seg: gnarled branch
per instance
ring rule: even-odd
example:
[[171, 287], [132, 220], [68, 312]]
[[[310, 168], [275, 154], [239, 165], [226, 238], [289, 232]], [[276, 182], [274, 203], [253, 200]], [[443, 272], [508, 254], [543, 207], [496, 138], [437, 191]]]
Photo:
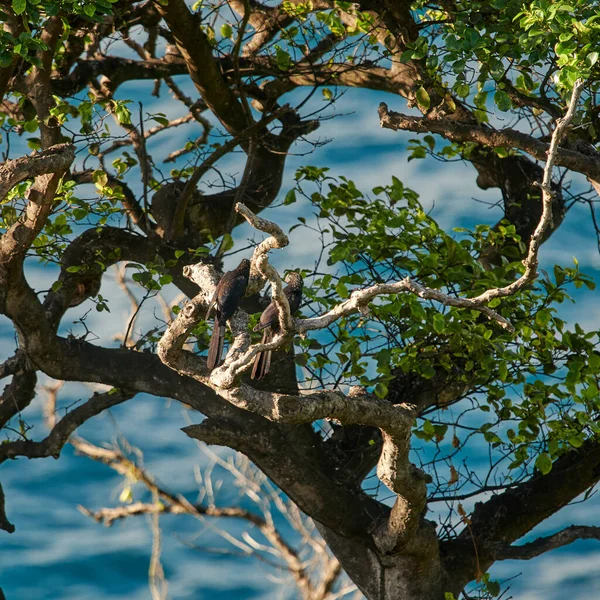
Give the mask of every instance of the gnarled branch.
[[63, 143], [52, 146], [46, 150], [12, 160], [10, 160], [0, 166], [0, 201], [4, 199], [9, 191], [20, 182], [25, 180], [34, 178], [40, 175], [66, 170], [74, 160], [74, 153], [75, 149], [72, 144]]

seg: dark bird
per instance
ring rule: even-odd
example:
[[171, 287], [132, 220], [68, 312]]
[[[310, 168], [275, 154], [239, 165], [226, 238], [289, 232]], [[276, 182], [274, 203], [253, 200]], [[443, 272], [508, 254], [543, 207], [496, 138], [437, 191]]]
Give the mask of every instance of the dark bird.
[[[278, 311], [275, 301], [272, 301], [261, 315], [259, 323], [255, 326], [254, 331], [263, 331], [262, 344], [270, 343], [280, 327]], [[285, 280], [288, 284], [283, 291], [288, 301], [292, 315], [299, 309], [302, 298], [303, 280], [299, 273], [292, 272], [287, 275]], [[269, 350], [257, 354], [255, 358], [254, 364], [251, 376], [252, 379], [261, 379], [268, 374], [270, 369], [272, 352]]]
[[233, 316], [241, 300], [245, 294], [248, 283], [250, 271], [250, 261], [244, 258], [235, 269], [224, 274], [217, 286], [213, 297], [210, 303], [206, 317], [208, 319], [213, 308], [216, 308], [213, 331], [210, 342], [207, 363], [209, 370], [215, 368], [221, 361], [227, 321]]

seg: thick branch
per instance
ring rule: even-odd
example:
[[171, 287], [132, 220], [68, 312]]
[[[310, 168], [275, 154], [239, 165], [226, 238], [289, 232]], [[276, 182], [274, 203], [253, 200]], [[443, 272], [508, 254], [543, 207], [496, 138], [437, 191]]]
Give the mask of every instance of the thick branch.
[[183, 0], [170, 0], [166, 6], [157, 2], [156, 7], [161, 16], [167, 23], [175, 39], [177, 46], [185, 61], [192, 80], [206, 103], [229, 132], [234, 135], [241, 132], [250, 125], [239, 101], [223, 77], [213, 56], [211, 46], [205, 34], [201, 28], [199, 18], [191, 13]]
[[546, 475], [534, 477], [484, 502], [478, 503], [470, 517], [470, 529], [466, 527], [456, 540], [443, 544], [443, 552], [446, 569], [455, 574], [452, 580], [458, 591], [474, 577], [478, 568], [485, 572], [496, 559], [496, 553], [509, 546], [529, 532], [537, 525], [596, 484], [600, 478], [600, 444], [594, 440], [589, 440], [579, 449], [563, 456], [554, 462], [552, 471]]
[[0, 445], [0, 463], [21, 456], [29, 458], [41, 458], [48, 457], [59, 458], [62, 448], [67, 442], [70, 435], [81, 425], [94, 416], [111, 407], [131, 399], [136, 394], [114, 389], [108, 392], [94, 395], [82, 405], [72, 410], [63, 417], [44, 440], [38, 442], [26, 440], [8, 442]]
[[6, 515], [5, 508], [5, 497], [3, 489], [0, 483], [0, 529], [12, 534], [15, 530], [15, 527], [8, 519]]
[[0, 201], [3, 200], [11, 189], [20, 182], [28, 179], [32, 179], [40, 175], [60, 171], [66, 170], [74, 160], [74, 145], [64, 143], [53, 146], [49, 149], [16, 159], [8, 161], [0, 166]]
[[35, 396], [35, 388], [37, 381], [37, 376], [35, 370], [28, 361], [24, 358], [21, 362], [18, 369], [14, 372], [12, 382], [6, 386], [0, 398], [0, 430], [11, 419], [18, 413], [24, 410], [31, 402]]
[[[466, 123], [444, 119], [431, 119], [411, 116], [389, 111], [386, 103], [381, 103], [379, 109], [381, 127], [396, 130], [407, 130], [419, 133], [437, 133], [452, 141], [461, 142], [475, 142], [484, 146], [495, 148], [500, 147], [520, 149], [536, 159], [545, 161], [552, 145], [524, 133], [509, 128], [500, 130], [471, 123]], [[595, 156], [564, 148], [557, 148], [555, 162], [557, 166], [562, 166], [574, 171], [582, 173], [596, 180], [600, 179], [600, 159]], [[581, 88], [576, 95], [580, 96]]]
[[78, 61], [76, 66], [69, 75], [61, 79], [52, 79], [52, 92], [64, 97], [73, 95], [85, 88], [91, 81], [103, 75], [103, 91], [109, 94], [113, 94], [119, 86], [126, 81], [165, 78], [178, 75], [184, 75], [188, 73], [186, 62], [180, 57], [174, 57], [170, 55], [161, 59], [151, 59], [138, 61], [126, 58], [111, 56], [100, 56], [96, 54], [93, 59], [82, 59]]
[[[51, 163], [55, 168], [47, 174], [38, 175], [28, 193], [28, 201], [23, 215], [0, 237], [0, 265], [3, 264], [8, 269], [13, 262], [22, 260], [27, 250], [43, 227], [50, 212], [57, 188], [64, 173], [74, 159], [74, 147], [70, 145], [61, 146], [56, 150], [56, 146], [48, 151], [53, 151], [54, 157], [45, 163], [44, 169], [47, 170]], [[7, 273], [2, 274], [4, 269], [0, 267], [0, 283], [7, 284]], [[23, 175], [24, 171], [18, 168], [19, 176]], [[13, 181], [9, 174], [6, 182]], [[1, 299], [2, 294], [0, 291], [0, 308], [3, 303]]]

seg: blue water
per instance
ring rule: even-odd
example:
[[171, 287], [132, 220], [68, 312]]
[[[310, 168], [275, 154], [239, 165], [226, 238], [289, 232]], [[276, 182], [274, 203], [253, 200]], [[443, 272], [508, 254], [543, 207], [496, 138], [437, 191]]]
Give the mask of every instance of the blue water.
[[[133, 517], [106, 528], [80, 513], [76, 507], [80, 504], [92, 509], [117, 505], [123, 479], [106, 466], [77, 455], [67, 446], [59, 460], [17, 460], [0, 466], [0, 476], [7, 498], [7, 514], [18, 529], [12, 536], [0, 531], [0, 584], [8, 600], [78, 600], [86, 598], [108, 598], [116, 600], [145, 600], [151, 597], [148, 587], [148, 569], [152, 539], [149, 521], [144, 517]], [[356, 112], [324, 123], [316, 136], [336, 140], [308, 156], [290, 156], [283, 193], [291, 186], [294, 169], [301, 164], [330, 165], [333, 174], [344, 174], [354, 179], [361, 190], [388, 182], [393, 174], [418, 191], [424, 204], [443, 227], [468, 226], [476, 222], [494, 223], [501, 213], [473, 200], [497, 201], [498, 190], [482, 191], [475, 187], [473, 169], [461, 163], [442, 164], [432, 161], [406, 161], [405, 147], [409, 136], [380, 130], [376, 110], [381, 94], [352, 90], [343, 101]], [[195, 600], [297, 598], [293, 583], [274, 582], [268, 577], [285, 575], [250, 558], [208, 552], [213, 547], [233, 549], [209, 526], [186, 516], [162, 516], [162, 559], [171, 598]], [[179, 429], [201, 418], [173, 402], [141, 395], [84, 425], [78, 433], [99, 446], [122, 436], [144, 452], [144, 465], [165, 487], [194, 501], [198, 495], [194, 468], [204, 469], [209, 461], [196, 444]], [[495, 566], [491, 574], [502, 580], [523, 573], [511, 582], [510, 594], [521, 600], [560, 600], [568, 593], [571, 600], [586, 600], [600, 596], [600, 543], [586, 540], [529, 562], [506, 562]], [[543, 247], [543, 266], [571, 265], [575, 254], [583, 270], [597, 276], [600, 264], [587, 208], [575, 206], [558, 233]], [[569, 524], [598, 524], [600, 501], [596, 495], [586, 503], [571, 506], [541, 525], [529, 538], [547, 534]], [[311, 267], [316, 249], [306, 231], [296, 230], [291, 236], [291, 248], [272, 257], [276, 266]], [[598, 293], [579, 291], [577, 306], [564, 305], [563, 316], [586, 327], [599, 328]], [[112, 343], [111, 336], [121, 330], [129, 307], [126, 300], [115, 298], [108, 321], [100, 322], [93, 310], [88, 320], [102, 332], [101, 342]], [[308, 216], [308, 207], [300, 202], [292, 207], [273, 208], [264, 214], [290, 228], [299, 216]], [[42, 401], [39, 397], [23, 415], [34, 427], [29, 436], [37, 440], [46, 435], [42, 417]], [[217, 505], [251, 505], [233, 485], [225, 485], [217, 492]], [[169, 152], [194, 134], [175, 129], [167, 135], [162, 151], [155, 141], [150, 152]], [[54, 276], [52, 270], [29, 266], [29, 277], [36, 289], [46, 289]], [[0, 320], [0, 357], [9, 355], [14, 347], [14, 333], [6, 321]], [[61, 393], [59, 407], [92, 394], [85, 386], [71, 385]], [[165, 100], [148, 99], [147, 111], [171, 114]], [[146, 88], [140, 84], [121, 88], [121, 97], [139, 98]], [[65, 325], [79, 331], [72, 321], [93, 306], [89, 303], [68, 313]], [[291, 544], [299, 540], [282, 517], [275, 518]], [[212, 523], [239, 535], [242, 529], [239, 523]], [[235, 236], [240, 242], [254, 235], [248, 227], [240, 227]], [[135, 500], [151, 500], [138, 485], [133, 490]], [[404, 103], [386, 97], [391, 110], [404, 110]], [[109, 278], [102, 294], [116, 291]], [[214, 479], [227, 479], [226, 472], [216, 469]], [[202, 549], [190, 549], [183, 541], [199, 545]], [[229, 451], [215, 448], [219, 455], [228, 456]]]

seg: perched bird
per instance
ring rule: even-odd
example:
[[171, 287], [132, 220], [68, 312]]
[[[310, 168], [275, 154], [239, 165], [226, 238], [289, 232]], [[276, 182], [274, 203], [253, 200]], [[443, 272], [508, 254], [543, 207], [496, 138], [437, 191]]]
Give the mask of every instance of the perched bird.
[[[261, 315], [259, 323], [255, 326], [254, 331], [263, 331], [262, 344], [271, 342], [274, 336], [280, 329], [278, 310], [275, 301], [272, 301]], [[287, 275], [285, 280], [288, 284], [283, 291], [290, 305], [290, 310], [292, 315], [299, 309], [302, 298], [303, 280], [299, 273], [292, 272]], [[255, 360], [251, 376], [252, 379], [262, 379], [270, 370], [272, 352], [269, 350], [257, 354]]]
[[210, 303], [206, 317], [208, 319], [213, 308], [216, 308], [213, 330], [209, 347], [207, 365], [209, 369], [215, 368], [221, 361], [227, 321], [233, 316], [246, 291], [250, 272], [250, 261], [244, 258], [235, 269], [224, 274], [217, 286], [213, 297]]

